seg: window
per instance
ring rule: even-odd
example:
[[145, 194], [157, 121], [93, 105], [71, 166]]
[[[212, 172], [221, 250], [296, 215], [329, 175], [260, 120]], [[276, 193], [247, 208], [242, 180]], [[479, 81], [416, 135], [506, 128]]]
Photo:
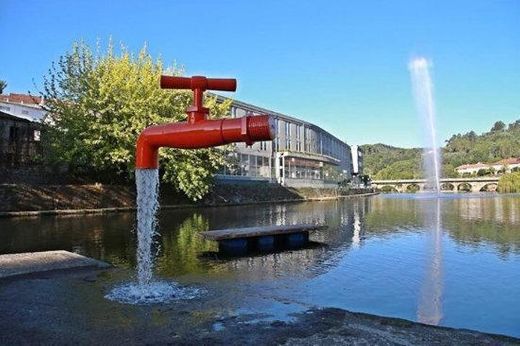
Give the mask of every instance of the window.
[[27, 115], [29, 114], [29, 111], [25, 110], [22, 110], [22, 114]]
[[302, 151], [301, 142], [301, 125], [296, 125], [296, 151]]
[[246, 115], [246, 111], [243, 109], [237, 107], [236, 109], [235, 107], [235, 118], [237, 118], [242, 117]]
[[285, 146], [287, 150], [289, 150], [291, 149], [290, 142], [291, 144], [290, 135], [290, 123], [286, 122], [285, 123]]
[[10, 107], [6, 106], [0, 105], [0, 109], [8, 111], [10, 111]]

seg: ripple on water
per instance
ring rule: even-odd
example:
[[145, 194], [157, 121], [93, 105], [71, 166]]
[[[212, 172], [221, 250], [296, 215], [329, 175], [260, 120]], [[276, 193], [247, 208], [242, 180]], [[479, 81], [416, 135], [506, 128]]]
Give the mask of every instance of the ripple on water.
[[147, 284], [141, 284], [134, 282], [122, 284], [113, 288], [104, 298], [126, 304], [141, 305], [164, 303], [179, 300], [187, 300], [196, 298], [205, 292], [203, 289], [197, 288], [184, 287], [172, 282], [158, 281], [154, 281]]

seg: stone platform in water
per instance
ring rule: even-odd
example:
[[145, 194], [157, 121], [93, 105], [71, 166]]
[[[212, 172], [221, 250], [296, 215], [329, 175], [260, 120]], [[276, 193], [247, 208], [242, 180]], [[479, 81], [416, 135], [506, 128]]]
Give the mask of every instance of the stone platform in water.
[[0, 255], [0, 279], [3, 278], [36, 273], [60, 270], [82, 268], [106, 268], [110, 266], [109, 264], [71, 252], [63, 250], [51, 251], [25, 253], [21, 253]]
[[309, 224], [298, 224], [296, 225], [288, 225], [262, 226], [243, 228], [226, 229], [201, 232], [200, 235], [207, 240], [217, 241], [219, 244], [219, 251], [229, 255], [241, 255], [245, 254], [250, 250], [267, 251], [273, 251], [274, 249], [283, 247], [292, 249], [301, 247], [308, 243], [310, 231], [323, 230], [329, 227], [325, 225]]

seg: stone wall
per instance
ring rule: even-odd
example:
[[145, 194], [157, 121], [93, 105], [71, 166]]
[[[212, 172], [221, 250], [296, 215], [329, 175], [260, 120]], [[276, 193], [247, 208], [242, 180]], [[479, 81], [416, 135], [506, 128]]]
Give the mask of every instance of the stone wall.
[[[130, 208], [135, 207], [135, 186], [123, 185], [81, 184], [0, 184], [0, 212], [17, 211], [30, 211], [76, 209], [123, 208]], [[304, 189], [286, 188], [276, 184], [260, 183], [235, 185], [231, 184], [220, 184], [215, 186], [211, 192], [201, 201], [195, 203], [189, 200], [183, 195], [177, 192], [170, 186], [161, 186], [161, 205], [215, 205], [242, 204], [262, 202], [288, 201], [337, 197], [338, 191], [334, 189]], [[352, 190], [345, 194], [362, 193], [368, 191], [362, 190]]]

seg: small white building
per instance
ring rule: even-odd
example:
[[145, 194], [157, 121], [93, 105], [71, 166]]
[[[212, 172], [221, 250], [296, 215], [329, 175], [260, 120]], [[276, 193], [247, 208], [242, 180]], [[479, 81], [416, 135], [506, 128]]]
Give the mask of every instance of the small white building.
[[502, 172], [509, 173], [515, 170], [520, 170], [520, 158], [509, 158], [498, 161], [494, 163], [486, 163], [468, 164], [462, 165], [457, 167], [456, 170], [459, 175], [470, 174], [477, 174], [479, 170], [483, 169], [486, 170], [492, 169], [496, 173]]
[[479, 162], [475, 164], [467, 164], [459, 166], [455, 169], [459, 175], [470, 174], [477, 174], [478, 171], [482, 169], [489, 169], [491, 165]]
[[44, 99], [41, 97], [24, 94], [11, 93], [8, 95], [0, 95], [0, 111], [21, 118], [35, 122], [44, 123], [47, 112], [42, 108], [44, 104]]
[[504, 159], [499, 161], [492, 164], [491, 165], [494, 169], [494, 170], [498, 172], [503, 170], [505, 173], [509, 173], [513, 171], [514, 170], [520, 170], [520, 158], [507, 158], [509, 159]]

